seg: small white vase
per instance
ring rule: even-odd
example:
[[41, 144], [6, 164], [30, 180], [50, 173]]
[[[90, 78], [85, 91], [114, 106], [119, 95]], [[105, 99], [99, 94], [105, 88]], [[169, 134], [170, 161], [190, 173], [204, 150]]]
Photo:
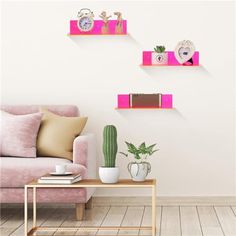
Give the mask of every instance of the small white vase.
[[150, 163], [146, 162], [136, 163], [138, 162], [130, 162], [128, 165], [128, 169], [133, 181], [135, 181], [140, 182], [145, 181], [146, 177], [151, 170], [151, 166]]
[[166, 52], [162, 53], [152, 52], [152, 64], [155, 65], [167, 65], [168, 63], [168, 54]]
[[117, 183], [119, 179], [119, 168], [117, 167], [99, 167], [99, 174], [100, 180], [104, 183], [112, 184], [113, 183]]

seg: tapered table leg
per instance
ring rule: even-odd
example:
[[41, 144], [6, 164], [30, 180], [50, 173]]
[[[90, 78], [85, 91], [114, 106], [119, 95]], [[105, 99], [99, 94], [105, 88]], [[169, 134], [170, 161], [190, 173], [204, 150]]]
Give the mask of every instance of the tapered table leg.
[[156, 185], [153, 185], [152, 190], [152, 236], [156, 236]]
[[37, 209], [36, 206], [37, 208], [36, 203], [37, 202], [36, 195], [36, 187], [33, 187], [33, 228], [36, 227], [36, 213]]
[[28, 190], [27, 186], [25, 186], [24, 191], [24, 235], [27, 236], [28, 232], [28, 211], [27, 213], [28, 209]]

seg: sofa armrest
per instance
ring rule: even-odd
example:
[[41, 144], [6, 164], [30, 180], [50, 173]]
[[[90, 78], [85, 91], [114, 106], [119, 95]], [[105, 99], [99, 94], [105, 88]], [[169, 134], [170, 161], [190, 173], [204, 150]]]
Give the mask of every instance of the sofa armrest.
[[80, 164], [86, 167], [88, 171], [86, 177], [89, 178], [96, 178], [96, 150], [95, 135], [93, 134], [86, 134], [84, 135], [83, 135], [76, 137], [73, 143], [73, 163], [78, 164]]

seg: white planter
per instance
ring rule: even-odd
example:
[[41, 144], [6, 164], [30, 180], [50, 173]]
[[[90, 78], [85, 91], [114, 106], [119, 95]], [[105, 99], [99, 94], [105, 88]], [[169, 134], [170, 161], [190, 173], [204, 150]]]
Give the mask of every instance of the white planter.
[[104, 183], [117, 183], [119, 179], [119, 168], [117, 167], [99, 167], [99, 174], [100, 180]]
[[140, 182], [145, 181], [146, 177], [151, 170], [151, 166], [150, 163], [146, 162], [137, 163], [135, 162], [130, 162], [128, 165], [128, 169], [133, 181], [136, 181]]
[[168, 53], [165, 52], [163, 53], [152, 52], [152, 64], [155, 65], [167, 65], [168, 63]]

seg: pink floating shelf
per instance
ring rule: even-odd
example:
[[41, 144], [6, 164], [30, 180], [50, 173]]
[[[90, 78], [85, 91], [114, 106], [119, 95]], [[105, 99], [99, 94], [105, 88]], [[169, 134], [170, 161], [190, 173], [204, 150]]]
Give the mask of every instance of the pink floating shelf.
[[109, 33], [107, 34], [103, 34], [102, 32], [102, 28], [103, 24], [104, 24], [102, 20], [94, 20], [94, 26], [92, 30], [88, 32], [81, 32], [77, 25], [77, 20], [70, 20], [70, 33], [67, 35], [72, 36], [83, 36], [102, 35], [127, 35], [127, 21], [125, 20], [122, 21], [123, 33], [119, 33], [119, 34], [115, 32], [116, 24], [117, 24], [117, 20], [110, 20], [108, 24], [109, 26]]
[[126, 36], [129, 34], [72, 34], [68, 33], [67, 35], [70, 36]]
[[141, 107], [139, 106], [140, 107], [133, 106], [131, 105], [132, 101], [131, 94], [118, 94], [117, 97], [117, 108], [115, 109], [172, 109], [173, 107], [173, 95], [171, 94], [161, 94], [161, 104], [157, 106], [150, 105]]
[[187, 67], [195, 66], [199, 66], [199, 53], [197, 50], [194, 54], [192, 58], [192, 64], [190, 65], [180, 64], [175, 57], [174, 52], [172, 51], [167, 51], [167, 63], [165, 64], [152, 64], [152, 54], [156, 52], [150, 51], [143, 51], [143, 58], [141, 66], [156, 66], [154, 67], [163, 66], [189, 66]]
[[202, 65], [149, 65], [141, 64], [138, 66], [143, 67], [199, 67]]
[[128, 108], [120, 108], [116, 107], [115, 110], [146, 110], [150, 109], [159, 110], [164, 110], [168, 109], [166, 110], [175, 109], [175, 108], [171, 107], [173, 108], [160, 108], [152, 107], [148, 108], [150, 107], [142, 108], [130, 108], [132, 107]]

